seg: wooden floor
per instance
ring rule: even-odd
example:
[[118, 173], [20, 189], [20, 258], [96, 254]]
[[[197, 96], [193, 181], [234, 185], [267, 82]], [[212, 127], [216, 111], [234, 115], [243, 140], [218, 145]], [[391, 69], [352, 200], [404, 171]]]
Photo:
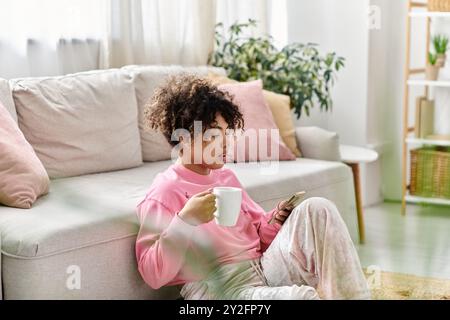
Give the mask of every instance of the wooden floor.
[[366, 232], [366, 244], [357, 246], [357, 248], [363, 267], [374, 266], [383, 271], [387, 271], [411, 274], [430, 277], [450, 279], [450, 207], [434, 206], [408, 205], [406, 216], [401, 216], [400, 209], [400, 203], [386, 203], [364, 209]]

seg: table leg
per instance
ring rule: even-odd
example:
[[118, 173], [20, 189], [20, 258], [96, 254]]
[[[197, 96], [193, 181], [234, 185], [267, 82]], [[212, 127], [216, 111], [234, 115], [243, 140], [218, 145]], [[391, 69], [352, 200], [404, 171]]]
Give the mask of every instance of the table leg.
[[362, 204], [361, 194], [360, 173], [360, 167], [358, 163], [353, 163], [348, 165], [352, 168], [354, 183], [355, 191], [356, 205], [358, 222], [359, 236], [360, 243], [363, 244], [365, 241], [365, 231], [363, 211]]

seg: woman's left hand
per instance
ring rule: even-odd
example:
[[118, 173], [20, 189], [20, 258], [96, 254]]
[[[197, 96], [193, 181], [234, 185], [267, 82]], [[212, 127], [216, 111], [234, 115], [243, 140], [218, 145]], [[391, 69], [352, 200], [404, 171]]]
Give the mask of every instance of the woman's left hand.
[[281, 201], [277, 206], [277, 208], [275, 211], [271, 222], [275, 222], [281, 225], [285, 224], [284, 223], [291, 213], [293, 209], [293, 207], [287, 207], [282, 210], [277, 209], [279, 208], [282, 208], [283, 206], [286, 201]]

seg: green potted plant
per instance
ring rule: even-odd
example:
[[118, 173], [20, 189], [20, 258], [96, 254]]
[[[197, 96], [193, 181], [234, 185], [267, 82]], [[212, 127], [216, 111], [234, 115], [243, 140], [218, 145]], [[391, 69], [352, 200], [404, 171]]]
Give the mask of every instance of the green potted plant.
[[437, 55], [437, 61], [436, 65], [439, 67], [443, 67], [445, 66], [446, 58], [446, 54], [448, 46], [449, 38], [445, 35], [440, 34], [433, 37], [432, 40], [435, 51]]
[[439, 74], [439, 70], [440, 68], [437, 64], [437, 54], [430, 52], [428, 54], [428, 60], [426, 68], [426, 79], [429, 80], [433, 81], [437, 80]]
[[255, 37], [243, 35], [244, 31], [252, 30], [257, 24], [256, 20], [250, 20], [246, 23], [234, 23], [225, 34], [223, 24], [220, 23], [216, 25], [215, 41], [216, 47], [209, 57], [209, 64], [219, 67], [223, 67], [227, 72], [228, 77], [240, 81], [262, 79], [265, 89], [290, 96], [291, 100], [291, 106], [299, 119], [304, 111], [309, 116], [309, 110], [317, 102], [321, 109], [326, 111], [332, 108], [331, 90], [336, 74], [344, 65], [344, 58], [338, 56], [333, 52], [322, 55], [318, 50], [316, 44], [306, 44], [294, 43], [287, 45], [281, 49], [277, 49], [273, 42], [273, 38], [269, 36]]

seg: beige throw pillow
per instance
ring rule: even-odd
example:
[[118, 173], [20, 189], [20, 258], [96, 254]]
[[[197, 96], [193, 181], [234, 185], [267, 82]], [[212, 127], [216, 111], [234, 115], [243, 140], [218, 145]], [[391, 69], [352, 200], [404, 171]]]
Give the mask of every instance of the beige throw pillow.
[[57, 178], [124, 169], [142, 165], [142, 156], [137, 119], [137, 105], [132, 78], [121, 70], [107, 70], [81, 73], [59, 77], [19, 79], [12, 82], [13, 95], [19, 120], [19, 126], [27, 140], [33, 147], [51, 178]]

